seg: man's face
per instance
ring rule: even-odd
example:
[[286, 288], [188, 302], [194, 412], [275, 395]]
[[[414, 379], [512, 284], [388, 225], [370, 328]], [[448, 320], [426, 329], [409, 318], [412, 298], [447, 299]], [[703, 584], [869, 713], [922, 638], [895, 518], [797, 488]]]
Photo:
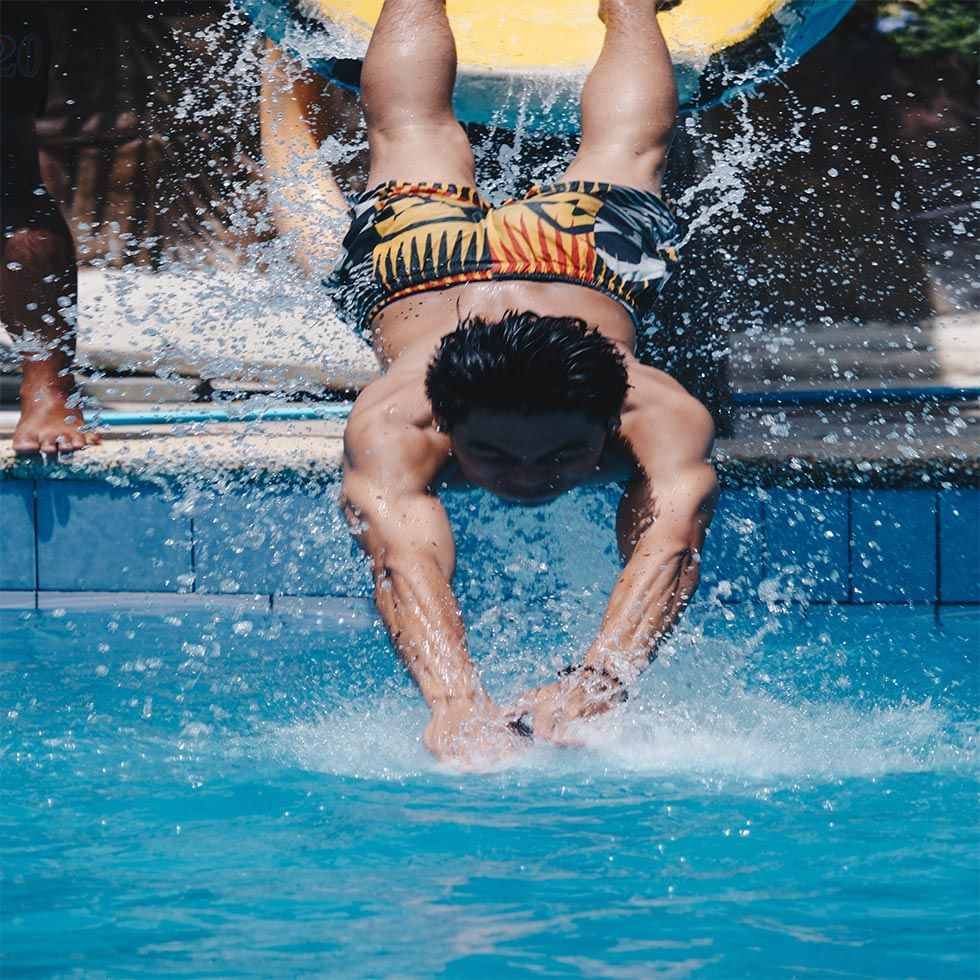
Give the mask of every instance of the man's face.
[[451, 434], [452, 447], [464, 476], [473, 483], [513, 503], [533, 505], [549, 501], [588, 478], [596, 469], [608, 432], [607, 427], [578, 413], [551, 413], [524, 415], [517, 412], [474, 412], [467, 420], [456, 425]]

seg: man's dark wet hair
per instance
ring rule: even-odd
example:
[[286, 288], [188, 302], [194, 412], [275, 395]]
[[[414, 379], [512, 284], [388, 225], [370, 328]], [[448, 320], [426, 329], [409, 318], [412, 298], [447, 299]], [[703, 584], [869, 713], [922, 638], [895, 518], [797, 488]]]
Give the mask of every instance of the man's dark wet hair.
[[492, 412], [516, 411], [531, 414], [555, 412], [579, 412], [604, 425], [618, 421], [628, 387], [625, 360], [614, 344], [580, 318], [540, 316], [529, 312], [519, 313], [511, 311], [496, 323], [474, 317], [461, 322], [455, 331], [443, 337], [440, 347], [427, 368], [426, 389], [436, 418], [450, 430], [476, 410]]

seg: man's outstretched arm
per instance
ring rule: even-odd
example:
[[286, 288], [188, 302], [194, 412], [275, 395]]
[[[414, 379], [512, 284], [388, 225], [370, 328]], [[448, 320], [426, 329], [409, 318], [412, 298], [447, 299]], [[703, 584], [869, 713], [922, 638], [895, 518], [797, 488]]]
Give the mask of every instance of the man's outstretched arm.
[[702, 545], [717, 500], [717, 479], [708, 461], [714, 430], [707, 413], [699, 406], [686, 417], [675, 438], [664, 438], [663, 418], [654, 419], [650, 429], [658, 435], [645, 444], [642, 421], [632, 439], [641, 470], [628, 486], [620, 504], [617, 526], [620, 548], [626, 564], [614, 588], [598, 634], [582, 661], [567, 668], [557, 682], [524, 695], [511, 715], [531, 714], [535, 734], [558, 741], [575, 740], [567, 731], [568, 724], [599, 715], [626, 698], [629, 688], [654, 657], [659, 646], [669, 635], [698, 586]]
[[647, 476], [638, 476], [628, 487], [619, 508], [618, 525], [621, 550], [628, 559], [610, 598], [598, 636], [583, 660], [584, 665], [617, 678], [624, 685], [630, 685], [655, 656], [657, 648], [667, 638], [698, 586], [700, 574], [700, 556], [706, 531], [712, 517], [717, 497], [717, 481], [712, 466], [703, 462], [690, 464], [655, 483]]
[[391, 415], [370, 410], [352, 414], [345, 437], [345, 463], [342, 503], [352, 531], [373, 564], [376, 604], [396, 650], [417, 683], [433, 715], [423, 737], [426, 745], [439, 759], [467, 764], [492, 763], [518, 749], [522, 741], [487, 693], [468, 654], [463, 619], [450, 584], [455, 568], [455, 549], [450, 524], [439, 499], [427, 490], [445, 456], [433, 445], [433, 434], [409, 425], [390, 424]]

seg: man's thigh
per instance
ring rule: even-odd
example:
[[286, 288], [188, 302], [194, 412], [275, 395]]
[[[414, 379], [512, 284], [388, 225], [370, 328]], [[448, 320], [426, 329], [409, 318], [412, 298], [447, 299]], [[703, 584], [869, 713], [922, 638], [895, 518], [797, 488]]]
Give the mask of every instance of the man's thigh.
[[622, 145], [613, 144], [604, 147], [592, 149], [583, 147], [573, 160], [560, 179], [564, 181], [597, 181], [649, 191], [659, 195], [667, 159], [667, 152], [659, 148], [636, 152], [630, 144]]
[[372, 188], [389, 181], [443, 183], [471, 186], [475, 183], [473, 152], [467, 136], [461, 125], [454, 120], [439, 123], [380, 128], [369, 128], [370, 166], [367, 187]]

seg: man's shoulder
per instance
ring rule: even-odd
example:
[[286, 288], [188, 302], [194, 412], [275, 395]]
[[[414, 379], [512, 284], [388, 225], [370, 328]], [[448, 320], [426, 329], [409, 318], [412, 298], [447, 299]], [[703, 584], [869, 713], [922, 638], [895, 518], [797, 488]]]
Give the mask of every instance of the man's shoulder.
[[713, 420], [704, 405], [686, 391], [683, 386], [663, 372], [645, 365], [639, 364], [629, 370], [631, 387], [622, 417], [622, 433], [632, 446], [639, 462], [646, 467], [654, 458], [662, 463], [674, 462], [684, 459], [704, 459], [710, 451], [714, 436]]
[[448, 455], [448, 441], [434, 426], [431, 409], [422, 382], [390, 372], [365, 387], [358, 397], [348, 420], [344, 435], [345, 469], [373, 475], [388, 484], [398, 474], [397, 484], [427, 481]]
[[344, 434], [345, 442], [359, 448], [373, 448], [379, 445], [392, 447], [405, 441], [415, 442], [426, 437], [433, 428], [431, 409], [424, 404], [420, 404], [410, 386], [387, 384], [388, 378], [384, 377], [368, 385], [357, 398], [350, 414]]
[[668, 374], [656, 368], [635, 361], [629, 368], [629, 381], [631, 386], [624, 410], [624, 416], [634, 412], [638, 417], [653, 416], [659, 417], [661, 425], [692, 426], [699, 432], [711, 425], [711, 417], [704, 405]]

